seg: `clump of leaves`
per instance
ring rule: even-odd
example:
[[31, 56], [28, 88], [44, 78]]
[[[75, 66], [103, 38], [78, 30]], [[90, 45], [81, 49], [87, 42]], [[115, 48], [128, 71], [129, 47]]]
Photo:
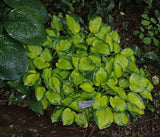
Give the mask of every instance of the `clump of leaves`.
[[[79, 23], [73, 15], [67, 14], [63, 20], [57, 16], [53, 16], [51, 28], [47, 28], [48, 37], [46, 42], [42, 46], [34, 46], [30, 45], [26, 46], [30, 59], [30, 68], [23, 78], [25, 86], [29, 86], [33, 88], [35, 92], [35, 97], [41, 106], [38, 112], [42, 114], [42, 106], [45, 111], [51, 104], [55, 106], [54, 113], [50, 116], [53, 123], [58, 121], [61, 119], [64, 125], [69, 125], [75, 122], [78, 125], [84, 128], [88, 127], [89, 122], [94, 120], [100, 129], [110, 126], [113, 122], [120, 126], [124, 126], [128, 124], [130, 120], [130, 115], [140, 115], [144, 114], [145, 105], [144, 104], [143, 99], [147, 99], [152, 100], [151, 92], [153, 88], [152, 83], [146, 78], [142, 69], [138, 69], [135, 63], [134, 53], [131, 48], [127, 48], [122, 50], [120, 46], [120, 38], [117, 32], [112, 30], [110, 26], [102, 23], [102, 18], [98, 16], [92, 19], [89, 23], [89, 33], [80, 27]], [[32, 110], [35, 107], [34, 102], [28, 101], [33, 104]]]
[[138, 35], [141, 40], [142, 40], [145, 45], [151, 46], [152, 42], [156, 47], [159, 47], [160, 45], [160, 36], [158, 35], [160, 32], [160, 22], [158, 22], [155, 18], [151, 17], [151, 18], [147, 15], [149, 14], [145, 14], [145, 13], [141, 15], [143, 19], [141, 22], [142, 26], [139, 31], [135, 31], [134, 30], [133, 35]]

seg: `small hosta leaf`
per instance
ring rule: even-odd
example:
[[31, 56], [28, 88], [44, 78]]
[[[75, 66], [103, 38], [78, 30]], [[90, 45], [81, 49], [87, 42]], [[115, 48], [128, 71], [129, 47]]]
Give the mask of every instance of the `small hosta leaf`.
[[40, 57], [35, 57], [33, 61], [33, 63], [37, 69], [41, 70], [45, 68], [47, 68], [51, 65], [48, 63], [46, 63], [44, 59]]
[[56, 92], [53, 92], [47, 91], [46, 96], [49, 101], [52, 105], [61, 105], [61, 99], [62, 101], [60, 94]]
[[134, 114], [143, 115], [144, 114], [144, 110], [137, 107], [136, 106], [129, 103], [127, 103], [127, 107], [129, 112]]
[[67, 23], [67, 24], [69, 28], [73, 34], [79, 33], [80, 29], [80, 25], [79, 25], [78, 21], [77, 21], [70, 15], [66, 15]]
[[144, 43], [148, 45], [150, 45], [151, 41], [151, 38], [149, 37], [145, 37], [143, 40]]
[[61, 83], [59, 79], [60, 78], [58, 78], [55, 76], [54, 76], [50, 78], [49, 81], [49, 87], [53, 90], [57, 90], [55, 91], [60, 92], [61, 87]]
[[52, 56], [51, 51], [47, 48], [46, 47], [42, 53], [41, 53], [40, 57], [42, 58], [47, 62], [48, 62], [52, 60]]
[[83, 128], [87, 128], [88, 126], [88, 122], [86, 114], [82, 113], [78, 113], [77, 115], [76, 113], [75, 119], [75, 123], [81, 127]]
[[95, 110], [94, 115], [94, 119], [99, 128], [99, 129], [103, 129], [110, 126], [112, 124], [113, 120], [113, 114], [110, 107], [107, 107], [107, 108], [100, 110]]
[[36, 98], [38, 101], [42, 100], [42, 99], [44, 96], [46, 92], [46, 89], [43, 87], [39, 87], [36, 89], [35, 96], [36, 94]]
[[73, 112], [70, 108], [66, 108], [62, 113], [62, 119], [63, 125], [71, 125], [74, 121], [75, 117]]
[[110, 103], [113, 108], [116, 112], [122, 112], [126, 110], [127, 106], [127, 105], [124, 100], [120, 97], [118, 96], [113, 97], [115, 98], [111, 97], [110, 98]]
[[111, 35], [113, 40], [119, 44], [120, 43], [120, 39], [119, 35], [117, 31], [114, 31], [110, 32], [110, 34]]
[[61, 39], [63, 40], [59, 40], [56, 45], [56, 50], [59, 51], [65, 51], [69, 50], [72, 45], [72, 41], [69, 39]]
[[152, 96], [150, 92], [146, 89], [145, 91], [141, 92], [140, 93], [140, 94], [143, 98], [148, 99], [152, 101]]
[[80, 89], [81, 87], [84, 91], [88, 92], [90, 92], [94, 91], [93, 83], [90, 81], [86, 82], [85, 82], [80, 85]]
[[121, 78], [120, 80], [119, 78], [118, 85], [122, 88], [128, 88], [130, 83], [129, 82], [127, 79], [123, 78]]
[[57, 29], [55, 30], [59, 31], [63, 30], [63, 24], [61, 23], [59, 18], [54, 15], [52, 18], [51, 25], [51, 27]]
[[51, 116], [51, 119], [52, 123], [58, 122], [60, 119], [64, 108], [62, 107], [58, 107], [54, 108], [54, 110]]
[[113, 114], [114, 118], [114, 123], [115, 123], [120, 126], [126, 126], [128, 124], [129, 120], [128, 114], [124, 112], [120, 112], [122, 113], [115, 113]]
[[101, 26], [102, 22], [102, 18], [100, 17], [96, 17], [90, 21], [89, 24], [89, 30], [93, 33], [97, 33], [99, 30]]
[[145, 106], [141, 97], [137, 94], [133, 92], [129, 92], [127, 96], [128, 97], [128, 101], [132, 104], [136, 106], [141, 109], [144, 109], [145, 107]]
[[102, 96], [101, 93], [97, 93], [95, 97], [93, 99], [93, 109], [105, 109], [107, 107], [108, 103], [108, 97], [106, 96]]
[[40, 55], [43, 49], [41, 48], [43, 47], [37, 46], [33, 45], [35, 46], [29, 45], [27, 45], [27, 47], [29, 51], [28, 56], [32, 59]]
[[82, 57], [80, 60], [79, 66], [79, 70], [84, 71], [93, 71], [95, 68], [95, 66], [94, 66], [89, 58], [90, 57]]
[[56, 63], [56, 67], [60, 69], [68, 70], [73, 69], [73, 68], [70, 62], [67, 60], [63, 58], [60, 58], [58, 61], [58, 63]]

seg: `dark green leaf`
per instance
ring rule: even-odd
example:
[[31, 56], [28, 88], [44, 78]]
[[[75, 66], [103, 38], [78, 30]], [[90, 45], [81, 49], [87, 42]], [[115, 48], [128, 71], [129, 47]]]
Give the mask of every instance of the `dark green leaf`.
[[141, 52], [139, 47], [135, 45], [131, 46], [132, 49], [133, 50], [135, 55], [139, 57], [141, 56]]
[[40, 0], [5, 0], [3, 1], [11, 7], [14, 8], [25, 8], [31, 10], [33, 13], [33, 11], [39, 14], [43, 17], [43, 22], [46, 22], [48, 19], [48, 14], [46, 8], [42, 3]]
[[143, 40], [144, 43], [148, 45], [150, 45], [151, 41], [151, 38], [149, 37], [145, 37]]
[[7, 80], [14, 80], [19, 78], [24, 75], [24, 74], [28, 69], [29, 64], [27, 52], [26, 51], [22, 45], [16, 41], [12, 39], [7, 36], [3, 35], [0, 35], [0, 79]]
[[36, 45], [42, 44], [42, 43], [46, 41], [47, 35], [44, 27], [41, 21], [41, 16], [27, 9], [13, 9], [9, 14], [9, 20], [4, 23], [4, 26], [9, 35], [13, 38], [25, 44]]
[[37, 101], [35, 97], [32, 97], [28, 99], [27, 102], [27, 103], [29, 106], [33, 111], [42, 115], [44, 114], [42, 103]]
[[160, 61], [160, 59], [158, 55], [156, 53], [152, 52], [148, 52], [143, 56], [146, 58], [157, 61]]

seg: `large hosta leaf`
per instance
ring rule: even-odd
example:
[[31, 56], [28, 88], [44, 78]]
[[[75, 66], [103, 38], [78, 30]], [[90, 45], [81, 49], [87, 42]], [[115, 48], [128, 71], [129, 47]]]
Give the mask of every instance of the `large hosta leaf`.
[[63, 111], [62, 116], [63, 125], [71, 125], [74, 121], [75, 117], [73, 111], [69, 108], [67, 108]]
[[36, 45], [42, 44], [42, 43], [46, 41], [47, 35], [44, 27], [41, 21], [41, 19], [39, 15], [27, 9], [13, 9], [9, 14], [9, 20], [7, 20], [4, 24], [4, 26], [9, 35], [13, 38], [25, 44]]
[[14, 80], [20, 78], [28, 69], [29, 64], [28, 57], [27, 53], [21, 44], [14, 40], [4, 35], [0, 35], [0, 79], [7, 80]]
[[79, 21], [75, 21], [77, 20], [75, 19], [70, 15], [66, 15], [67, 23], [68, 26], [72, 33], [75, 34], [79, 32], [80, 30], [80, 26], [78, 22]]
[[129, 92], [131, 93], [128, 93], [127, 98], [128, 96], [128, 101], [132, 104], [136, 106], [141, 109], [144, 109], [145, 107], [145, 106], [141, 97], [137, 94], [133, 92]]
[[111, 125], [113, 121], [113, 114], [110, 107], [106, 107], [108, 108], [100, 110], [95, 110], [94, 114], [94, 118], [96, 122], [97, 126], [98, 124], [99, 129], [102, 129], [107, 127]]
[[46, 22], [48, 19], [48, 14], [46, 8], [42, 3], [40, 0], [5, 0], [3, 1], [11, 7], [14, 8], [25, 8], [35, 12], [39, 14], [43, 17], [43, 22]]
[[127, 109], [127, 105], [124, 100], [120, 97], [118, 96], [113, 97], [115, 98], [111, 97], [110, 98], [110, 103], [113, 108], [116, 112], [122, 112], [126, 110]]

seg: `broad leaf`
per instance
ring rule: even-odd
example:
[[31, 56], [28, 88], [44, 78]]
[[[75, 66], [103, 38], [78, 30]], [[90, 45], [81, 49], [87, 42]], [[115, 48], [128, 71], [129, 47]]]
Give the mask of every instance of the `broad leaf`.
[[43, 87], [38, 87], [35, 92], [36, 99], [39, 101], [42, 100], [42, 99], [44, 96], [46, 92], [46, 89]]
[[102, 18], [100, 17], [96, 17], [90, 21], [89, 24], [89, 30], [93, 33], [97, 33], [99, 30], [101, 26], [102, 22]]
[[119, 113], [115, 113], [113, 114], [114, 118], [114, 123], [115, 123], [120, 126], [126, 126], [127, 125], [129, 121], [129, 117], [127, 113], [123, 112]]
[[63, 29], [63, 24], [61, 23], [59, 18], [54, 15], [52, 18], [51, 27], [56, 29], [58, 31], [62, 31]]
[[129, 92], [127, 96], [128, 97], [128, 101], [132, 104], [136, 106], [141, 109], [144, 109], [145, 107], [145, 106], [141, 97], [137, 94], [133, 92]]
[[105, 109], [107, 107], [108, 103], [108, 97], [106, 96], [102, 96], [101, 93], [97, 93], [95, 97], [93, 99], [93, 109]]
[[110, 60], [105, 63], [105, 68], [107, 71], [109, 75], [111, 73], [113, 68], [114, 58], [111, 58]]
[[141, 92], [140, 93], [140, 94], [143, 98], [148, 99], [152, 101], [152, 96], [150, 92], [146, 89], [145, 91]]
[[133, 114], [143, 115], [144, 114], [144, 110], [137, 107], [136, 106], [129, 103], [127, 103], [127, 107], [129, 112]]
[[60, 69], [68, 70], [73, 69], [73, 68], [71, 64], [67, 59], [61, 58], [58, 60], [58, 63], [56, 63], [56, 67]]
[[55, 91], [60, 92], [61, 87], [61, 83], [59, 79], [60, 78], [55, 77], [57, 76], [52, 76], [49, 80], [49, 87], [53, 90], [57, 90]]
[[59, 51], [65, 51], [69, 50], [72, 45], [72, 41], [69, 39], [62, 39], [58, 41], [56, 45], [56, 50]]
[[69, 28], [73, 34], [79, 33], [80, 29], [80, 25], [79, 25], [78, 21], [77, 21], [70, 15], [66, 15], [67, 23], [67, 24]]
[[94, 91], [93, 83], [90, 81], [86, 82], [85, 82], [80, 85], [80, 89], [81, 87], [84, 91], [88, 92], [90, 92]]
[[52, 60], [52, 56], [51, 51], [47, 48], [46, 47], [42, 53], [41, 53], [40, 57], [44, 59], [46, 62], [50, 62]]
[[103, 41], [98, 40], [93, 43], [93, 47], [91, 47], [91, 51], [94, 53], [96, 53], [104, 55], [109, 55], [110, 53], [109, 47], [108, 44], [104, 43]]
[[111, 53], [114, 49], [114, 46], [112, 37], [110, 37], [112, 36], [107, 33], [106, 35], [105, 42], [109, 45], [110, 51]]
[[141, 52], [139, 47], [135, 45], [131, 46], [132, 49], [133, 50], [135, 55], [139, 57], [141, 57]]
[[65, 95], [67, 95], [74, 92], [74, 88], [73, 88], [71, 83], [69, 81], [65, 81], [63, 84], [63, 91]]
[[40, 20], [40, 19], [39, 15], [29, 10], [25, 9], [15, 9], [11, 11], [9, 15], [9, 20], [4, 23], [4, 26], [6, 30], [10, 36], [18, 41], [22, 42], [24, 44], [37, 45], [41, 44], [46, 41], [47, 35], [44, 27]]
[[108, 73], [107, 72], [104, 68], [101, 67], [95, 72], [94, 77], [95, 85], [98, 86], [104, 85], [107, 81], [108, 77]]
[[82, 113], [78, 113], [77, 115], [76, 113], [75, 119], [75, 123], [81, 127], [86, 128], [88, 127], [88, 122], [86, 114]]
[[51, 65], [50, 64], [45, 62], [45, 60], [41, 57], [35, 57], [33, 61], [33, 63], [37, 69], [41, 70], [45, 68], [47, 68]]
[[150, 81], [141, 74], [137, 73], [133, 73], [130, 77], [129, 79], [130, 83], [130, 89], [135, 92], [141, 92], [145, 90], [145, 88], [147, 88], [149, 82]]
[[27, 45], [27, 47], [29, 51], [28, 56], [32, 59], [40, 55], [42, 51], [43, 50], [41, 46], [37, 46], [33, 45], [35, 46], [31, 45]]
[[119, 44], [120, 43], [120, 39], [119, 35], [117, 31], [113, 31], [109, 33], [112, 37], [113, 40]]
[[151, 38], [149, 37], [145, 37], [143, 40], [144, 43], [148, 45], [150, 45], [151, 41]]
[[24, 85], [31, 86], [32, 86], [36, 83], [40, 76], [39, 73], [38, 73], [34, 70], [30, 70], [25, 74], [23, 80], [24, 78]]
[[103, 129], [110, 126], [112, 124], [113, 120], [113, 114], [110, 107], [107, 107], [107, 108], [100, 110], [95, 110], [94, 114], [94, 118], [97, 125], [98, 125], [99, 129]]
[[127, 109], [127, 105], [124, 100], [120, 97], [118, 96], [113, 97], [115, 98], [111, 97], [110, 98], [110, 103], [113, 109], [117, 112], [122, 112], [126, 110]]
[[40, 102], [42, 103], [44, 111], [46, 109], [51, 105], [46, 96], [45, 97], [44, 96]]
[[51, 119], [52, 123], [58, 122], [60, 119], [64, 108], [60, 107], [56, 107], [55, 109], [54, 107], [54, 110], [51, 116]]
[[71, 125], [74, 121], [75, 117], [73, 112], [70, 108], [66, 108], [63, 112], [62, 115], [62, 119], [63, 125]]
[[128, 88], [129, 86], [129, 81], [127, 79], [123, 78], [121, 78], [120, 80], [119, 78], [118, 85], [122, 88]]
[[72, 78], [75, 85], [77, 86], [82, 83], [84, 79], [82, 74], [81, 73], [78, 69], [74, 69], [76, 70], [72, 71], [71, 75], [71, 79]]
[[93, 71], [95, 67], [92, 63], [90, 59], [88, 58], [90, 57], [82, 57], [80, 60], [79, 66], [79, 70], [84, 71]]
[[35, 97], [30, 97], [27, 101], [28, 106], [35, 112], [40, 114], [43, 115], [44, 113], [43, 107], [41, 102], [38, 102]]
[[21, 44], [5, 35], [0, 35], [0, 79], [7, 80], [14, 80], [19, 78], [24, 75], [24, 74], [28, 69], [29, 64], [27, 52], [26, 51]]
[[45, 68], [47, 69], [43, 69], [42, 76], [43, 80], [48, 83], [50, 78], [51, 78], [52, 73], [52, 69], [50, 68]]
[[147, 52], [143, 57], [153, 60], [158, 61], [160, 61], [160, 57], [159, 56], [158, 57], [156, 53], [152, 52]]
[[43, 22], [46, 22], [48, 19], [48, 14], [46, 8], [42, 3], [40, 0], [22, 0], [24, 1], [18, 0], [5, 0], [3, 1], [11, 7], [14, 8], [25, 8], [31, 10], [33, 13], [33, 11], [39, 14], [43, 17]]
[[46, 96], [49, 101], [52, 105], [61, 105], [61, 97], [59, 93], [55, 92], [53, 92], [47, 91], [46, 94]]
[[122, 54], [126, 57], [128, 58], [132, 56], [133, 54], [134, 56], [134, 51], [130, 48], [126, 48], [122, 50], [121, 53]]

